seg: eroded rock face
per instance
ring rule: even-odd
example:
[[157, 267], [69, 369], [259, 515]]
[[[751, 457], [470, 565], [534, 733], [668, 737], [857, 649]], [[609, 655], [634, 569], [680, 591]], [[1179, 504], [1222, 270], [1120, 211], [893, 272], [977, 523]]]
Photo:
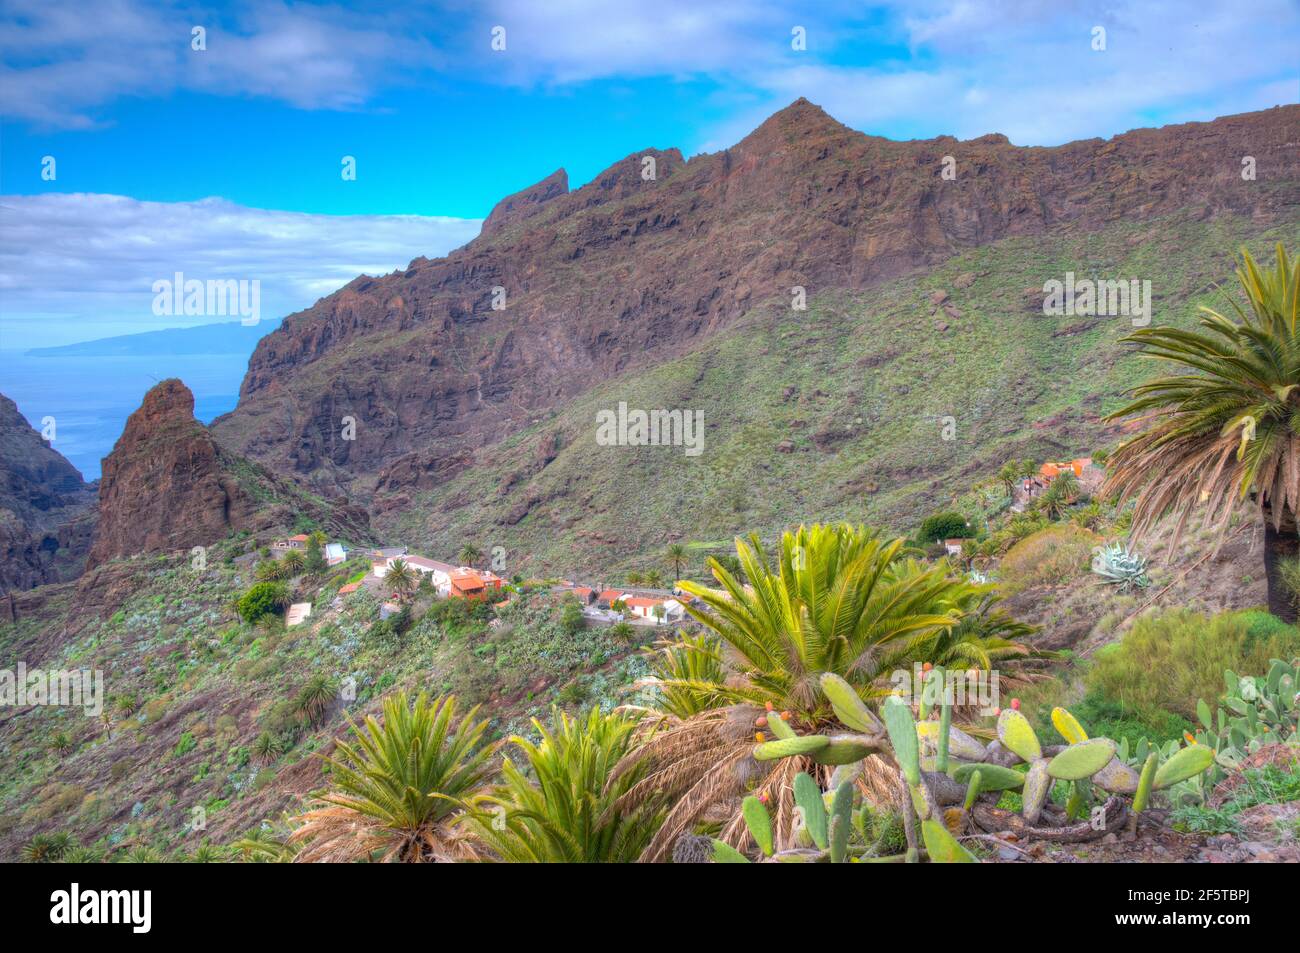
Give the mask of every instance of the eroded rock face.
[[367, 522], [364, 511], [349, 505], [323, 504], [303, 496], [295, 487], [252, 462], [226, 450], [193, 415], [194, 396], [181, 381], [170, 378], [148, 391], [140, 408], [129, 417], [121, 437], [104, 463], [99, 495], [99, 521], [88, 563], [88, 570], [118, 558], [153, 552], [184, 550], [207, 545], [243, 529], [253, 533], [291, 525], [298, 516], [309, 517], [325, 527], [357, 540], [365, 538]]
[[0, 593], [25, 590], [41, 585], [76, 578], [84, 566], [94, 522], [95, 485], [84, 482], [80, 473], [32, 428], [12, 400], [0, 394]]
[[[449, 459], [492, 443], [616, 374], [685, 353], [762, 301], [789, 303], [791, 289], [855, 288], [932, 266], [967, 247], [1064, 228], [1085, 230], [1175, 213], [1207, 218], [1223, 212], [1249, 215], [1264, 223], [1294, 215], [1300, 204], [1300, 156], [1292, 146], [1300, 105], [1041, 149], [1015, 147], [1002, 136], [894, 142], [849, 130], [803, 99], [774, 115], [733, 149], [684, 161], [676, 151], [645, 150], [625, 158], [584, 186], [570, 192], [562, 170], [497, 205], [477, 240], [439, 260], [415, 259], [407, 269], [379, 278], [362, 277], [295, 316], [261, 341], [252, 357], [237, 410], [212, 424], [221, 441], [280, 470], [307, 475], [317, 486], [368, 486], [387, 467], [415, 452], [426, 460]], [[1239, 175], [1242, 155], [1253, 155], [1269, 181], [1243, 182]], [[947, 155], [955, 160], [956, 179], [940, 177]], [[505, 288], [504, 310], [492, 310], [495, 287]], [[341, 437], [346, 417], [355, 419], [355, 440]]]
[[99, 526], [90, 556], [91, 568], [115, 558], [141, 553], [193, 548], [225, 537], [230, 531], [248, 527], [256, 507], [231, 476], [224, 472], [215, 440], [194, 416], [194, 395], [180, 380], [170, 379], [158, 384], [145, 395], [142, 405], [128, 418], [124, 431], [103, 465], [99, 499]]

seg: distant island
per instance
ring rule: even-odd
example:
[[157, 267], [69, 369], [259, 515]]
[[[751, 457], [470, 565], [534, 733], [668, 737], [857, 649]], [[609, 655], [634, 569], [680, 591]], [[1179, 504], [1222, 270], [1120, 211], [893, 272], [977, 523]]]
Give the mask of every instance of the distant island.
[[209, 324], [186, 328], [173, 328], [109, 337], [66, 345], [28, 349], [26, 356], [36, 357], [193, 355], [206, 354], [251, 354], [257, 342], [279, 324], [279, 320], [268, 320], [249, 326], [237, 321]]

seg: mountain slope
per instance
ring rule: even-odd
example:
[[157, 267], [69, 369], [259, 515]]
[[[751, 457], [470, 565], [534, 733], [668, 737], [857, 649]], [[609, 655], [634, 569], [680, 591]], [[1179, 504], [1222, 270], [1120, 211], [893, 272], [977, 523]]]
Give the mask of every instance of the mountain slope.
[[0, 395], [0, 593], [75, 578], [85, 561], [93, 525], [95, 486], [85, 483], [80, 473], [33, 429], [10, 398]]
[[[1223, 305], [1217, 286], [1233, 287], [1232, 256], [1244, 243], [1264, 255], [1276, 241], [1300, 245], [1300, 222], [1265, 229], [1240, 216], [1224, 215], [1209, 221], [1183, 215], [1080, 233], [1010, 239], [962, 254], [922, 276], [895, 279], [862, 291], [831, 291], [813, 298], [807, 312], [795, 312], [779, 298], [753, 310], [741, 323], [683, 357], [600, 384], [561, 410], [492, 447], [466, 454], [442, 473], [390, 473], [378, 489], [374, 523], [381, 536], [446, 554], [472, 541], [484, 552], [503, 547], [508, 572], [576, 575], [665, 567], [659, 556], [669, 540], [690, 540], [724, 550], [735, 533], [757, 531], [770, 536], [798, 521], [851, 519], [910, 533], [920, 519], [993, 474], [1006, 459], [1073, 457], [1116, 442], [1120, 432], [1100, 419], [1120, 405], [1122, 392], [1152, 372], [1119, 338], [1133, 328], [1129, 317], [1044, 316], [1042, 277], [1078, 268], [1081, 277], [1152, 276], [1153, 322], [1191, 326], [1199, 304]], [[597, 441], [597, 414], [621, 403], [640, 409], [691, 409], [704, 414], [704, 452], [693, 458], [680, 447], [601, 446]]]
[[[961, 252], [1010, 237], [1093, 233], [1105, 227], [1177, 214], [1196, 221], [1232, 214], [1262, 227], [1294, 219], [1300, 203], [1300, 160], [1289, 146], [1300, 106], [1045, 148], [1017, 148], [1000, 136], [895, 143], [849, 130], [801, 99], [775, 115], [733, 149], [684, 161], [676, 151], [647, 150], [622, 160], [585, 187], [569, 192], [563, 170], [497, 206], [478, 240], [440, 260], [416, 259], [407, 270], [378, 278], [362, 277], [285, 322], [257, 345], [236, 411], [213, 422], [213, 432], [238, 451], [325, 485], [347, 486], [359, 498], [405, 474], [454, 474], [463, 458], [562, 407], [600, 382], [688, 354], [761, 303], [801, 285], [811, 293], [862, 288], [934, 266]], [[1241, 156], [1255, 157], [1259, 180], [1241, 180]], [[956, 179], [940, 177], [945, 155], [956, 159]], [[345, 417], [356, 421], [355, 439], [344, 439]], [[647, 159], [654, 159], [654, 179], [643, 177]]]

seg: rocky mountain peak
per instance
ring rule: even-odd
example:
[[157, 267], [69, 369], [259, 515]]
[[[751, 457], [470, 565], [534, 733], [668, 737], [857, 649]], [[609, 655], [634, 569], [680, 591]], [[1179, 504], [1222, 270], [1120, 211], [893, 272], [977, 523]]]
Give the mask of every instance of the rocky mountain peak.
[[499, 201], [484, 222], [480, 237], [485, 237], [503, 230], [540, 212], [545, 203], [569, 193], [567, 172], [561, 168], [535, 184], [508, 196]]

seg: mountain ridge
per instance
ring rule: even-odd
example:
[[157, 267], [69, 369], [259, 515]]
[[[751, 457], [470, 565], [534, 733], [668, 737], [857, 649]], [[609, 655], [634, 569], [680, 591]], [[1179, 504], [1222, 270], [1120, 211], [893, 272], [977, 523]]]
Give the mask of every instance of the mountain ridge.
[[[378, 278], [360, 277], [305, 311], [290, 316], [255, 349], [236, 409], [213, 422], [213, 430], [240, 452], [322, 486], [368, 494], [400, 472], [426, 472], [477, 448], [486, 447], [628, 369], [683, 355], [763, 301], [790, 294], [791, 287], [856, 289], [932, 267], [959, 252], [1007, 237], [1103, 228], [1110, 223], [1182, 212], [1202, 220], [1227, 213], [1275, 223], [1300, 205], [1300, 163], [1286, 147], [1298, 106], [1049, 147], [1013, 147], [1001, 136], [895, 142], [850, 130], [804, 99], [775, 114], [731, 149], [681, 160], [677, 150], [648, 150], [628, 156], [582, 187], [568, 192], [563, 169], [499, 203], [480, 237], [442, 259], [416, 258], [407, 269]], [[1248, 146], [1261, 168], [1261, 182], [1242, 181], [1240, 158]], [[948, 147], [956, 150], [957, 179], [940, 179]], [[341, 439], [345, 416], [356, 420], [355, 440]], [[654, 179], [640, 178], [645, 158], [655, 158]], [[504, 289], [504, 309], [492, 310], [496, 288]]]

